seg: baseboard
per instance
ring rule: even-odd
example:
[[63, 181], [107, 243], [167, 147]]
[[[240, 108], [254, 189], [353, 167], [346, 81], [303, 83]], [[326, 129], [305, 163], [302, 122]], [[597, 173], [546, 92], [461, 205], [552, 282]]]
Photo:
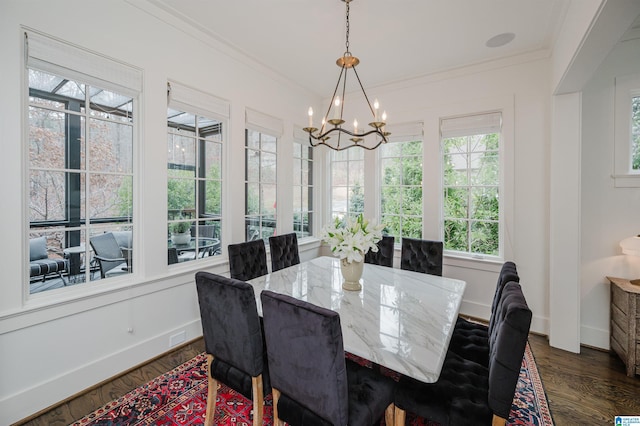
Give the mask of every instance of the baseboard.
[[603, 350], [610, 350], [610, 333], [609, 329], [604, 330], [588, 326], [581, 325], [580, 330], [580, 341], [581, 345], [588, 347], [595, 348]]
[[81, 366], [64, 374], [30, 388], [20, 390], [14, 394], [0, 401], [0, 424], [10, 424], [32, 416], [73, 396], [85, 392], [99, 384], [160, 356], [175, 350], [179, 346], [167, 347], [171, 336], [184, 330], [188, 342], [202, 335], [201, 323], [199, 319], [170, 330], [105, 357]]

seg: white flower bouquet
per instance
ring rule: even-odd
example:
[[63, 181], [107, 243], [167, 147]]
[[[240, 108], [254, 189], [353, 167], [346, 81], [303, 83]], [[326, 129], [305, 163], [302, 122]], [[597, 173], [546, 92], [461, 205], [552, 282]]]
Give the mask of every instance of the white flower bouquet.
[[333, 224], [325, 225], [322, 230], [320, 236], [322, 240], [330, 245], [332, 253], [348, 263], [354, 262], [362, 262], [366, 253], [370, 250], [374, 252], [378, 251], [377, 243], [382, 239], [382, 231], [385, 226], [373, 224], [363, 218], [362, 213], [354, 220], [348, 217], [345, 221], [336, 218]]

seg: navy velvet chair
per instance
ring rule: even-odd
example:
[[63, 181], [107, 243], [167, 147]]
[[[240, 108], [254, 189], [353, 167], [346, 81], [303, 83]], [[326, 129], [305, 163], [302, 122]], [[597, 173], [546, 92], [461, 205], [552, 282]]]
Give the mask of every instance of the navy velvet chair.
[[297, 236], [295, 233], [291, 233], [275, 236], [269, 238], [270, 253], [272, 272], [300, 263]]
[[263, 422], [264, 399], [271, 391], [267, 361], [261, 322], [257, 312], [255, 294], [251, 285], [242, 281], [206, 272], [200, 270], [195, 276], [205, 345], [208, 361], [208, 392], [205, 425], [210, 426], [214, 424], [214, 418], [218, 381], [222, 382], [234, 389], [253, 401], [253, 426], [262, 426]]
[[408, 411], [443, 425], [504, 425], [508, 419], [516, 389], [529, 332], [532, 314], [526, 302], [519, 283], [509, 282], [504, 286], [495, 314], [495, 324], [489, 337], [489, 361], [486, 367], [463, 357], [451, 351], [447, 353], [439, 380], [432, 384], [423, 383], [407, 377], [401, 377], [396, 393], [395, 400], [396, 407], [395, 418], [396, 425], [403, 425]]
[[489, 335], [496, 317], [495, 313], [505, 284], [508, 282], [520, 282], [515, 262], [507, 261], [503, 265], [499, 274], [492, 304], [489, 325], [482, 324], [459, 317], [454, 328], [450, 344], [450, 350], [465, 358], [486, 366], [488, 365], [489, 356], [488, 345]]
[[283, 421], [291, 425], [317, 425], [354, 426], [379, 424], [382, 417], [391, 425], [394, 410], [393, 399], [395, 381], [372, 370], [345, 359], [339, 313], [284, 295], [265, 290], [261, 294], [265, 336], [272, 384], [274, 425], [279, 425]]
[[371, 250], [365, 254], [365, 263], [373, 264], [390, 267], [393, 267], [394, 250], [395, 238], [392, 236], [383, 236], [381, 240], [377, 244], [378, 248], [378, 252], [372, 252]]
[[265, 244], [262, 239], [251, 241], [235, 244], [228, 245], [229, 266], [231, 278], [246, 281], [264, 275], [268, 273]]
[[442, 241], [436, 241], [416, 239], [403, 237], [401, 247], [401, 260], [400, 265], [401, 269], [435, 275], [442, 276], [443, 252], [443, 245]]

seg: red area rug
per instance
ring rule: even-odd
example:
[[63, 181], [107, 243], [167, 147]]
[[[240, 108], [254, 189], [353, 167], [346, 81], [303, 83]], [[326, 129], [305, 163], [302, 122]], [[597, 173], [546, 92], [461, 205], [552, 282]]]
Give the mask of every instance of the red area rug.
[[[73, 426], [100, 425], [108, 426], [133, 425], [186, 425], [203, 424], [206, 407], [207, 390], [206, 361], [206, 354], [201, 354], [187, 362], [104, 406], [74, 423]], [[553, 422], [549, 409], [547, 400], [532, 352], [527, 345], [508, 425], [529, 425], [552, 426]], [[217, 425], [251, 425], [251, 401], [224, 385], [220, 385], [216, 407], [215, 419]], [[264, 425], [272, 425], [272, 402], [270, 394], [265, 400]], [[408, 425], [426, 425], [423, 419], [412, 417], [408, 414]]]

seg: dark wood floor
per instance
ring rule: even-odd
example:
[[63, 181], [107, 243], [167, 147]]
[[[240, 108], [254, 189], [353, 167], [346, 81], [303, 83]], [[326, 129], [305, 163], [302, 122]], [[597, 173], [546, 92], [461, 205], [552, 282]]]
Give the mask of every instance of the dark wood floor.
[[[550, 404], [550, 409], [556, 425], [612, 425], [615, 415], [640, 415], [640, 376], [631, 379], [625, 375], [624, 365], [616, 355], [603, 351], [583, 347], [581, 354], [577, 355], [549, 347], [547, 339], [541, 336], [531, 335], [530, 342]], [[141, 367], [133, 370], [113, 380], [99, 385], [79, 396], [41, 413], [36, 417], [16, 423], [16, 425], [66, 425], [82, 417], [103, 405], [190, 359], [205, 350], [202, 339], [198, 339]]]

